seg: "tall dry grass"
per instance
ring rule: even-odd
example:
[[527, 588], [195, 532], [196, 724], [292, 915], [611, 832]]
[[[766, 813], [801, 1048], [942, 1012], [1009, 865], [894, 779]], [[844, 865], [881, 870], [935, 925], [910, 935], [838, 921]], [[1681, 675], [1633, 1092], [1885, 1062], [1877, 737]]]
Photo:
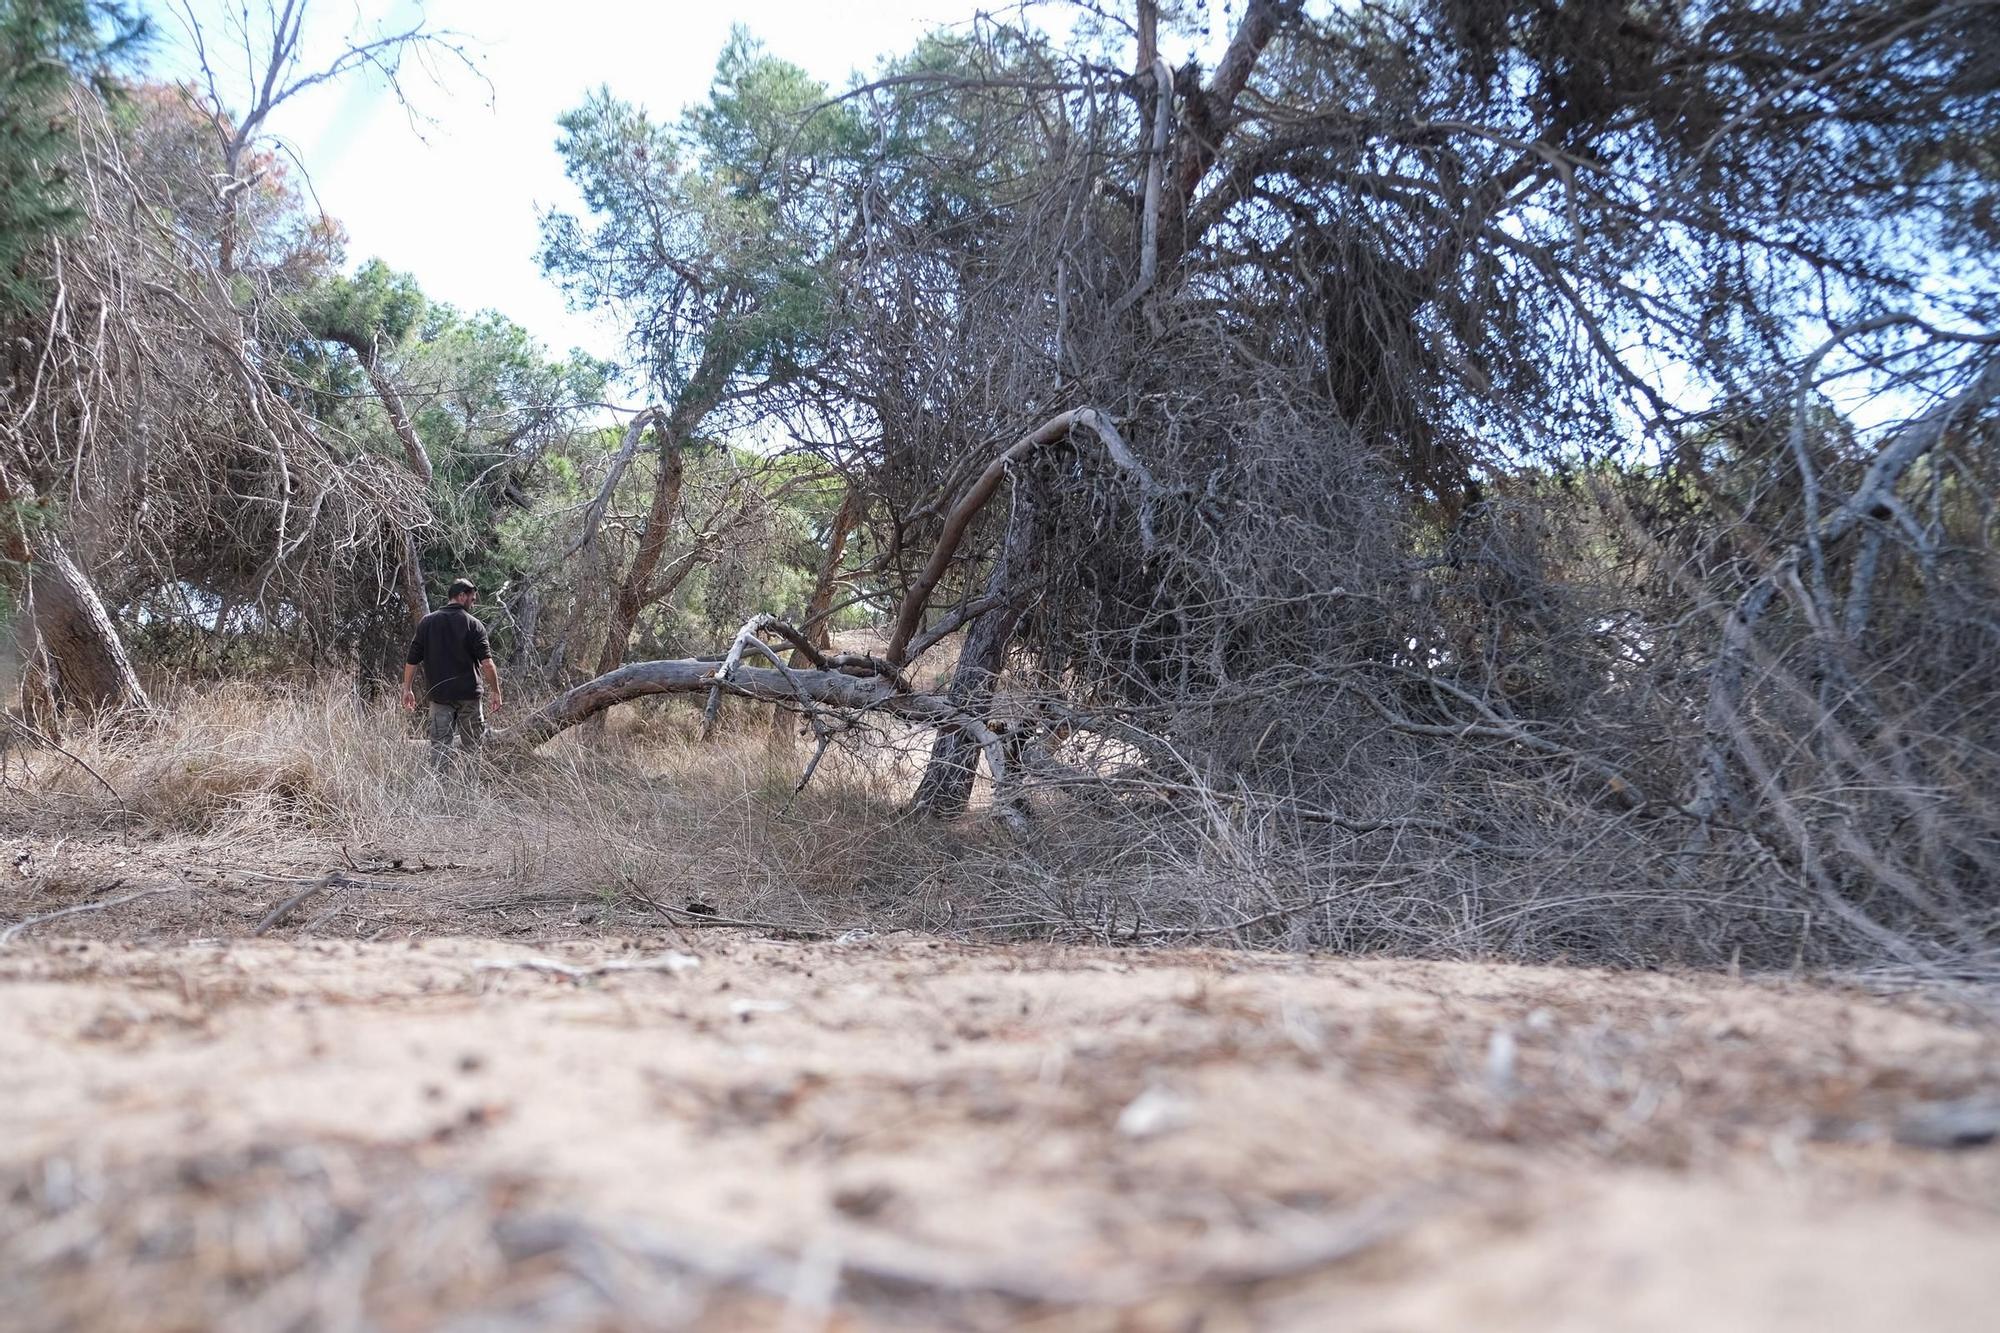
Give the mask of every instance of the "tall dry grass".
[[581, 728], [531, 753], [488, 751], [441, 776], [433, 771], [417, 721], [388, 701], [366, 702], [336, 684], [284, 690], [239, 684], [168, 696], [156, 721], [140, 727], [105, 724], [64, 737], [71, 759], [45, 750], [13, 755], [2, 808], [15, 834], [78, 838], [98, 834], [176, 841], [186, 856], [295, 865], [393, 858], [453, 869], [475, 905], [586, 903], [621, 917], [690, 904], [816, 930], [854, 924], [887, 842], [924, 842], [928, 833], [899, 814], [909, 774], [895, 760], [831, 753], [805, 792], [793, 791], [804, 756], [771, 743], [767, 711], [746, 708], [709, 743], [699, 741], [696, 711], [685, 703], [626, 707], [603, 728]]
[[[1144, 944], [1198, 942], [1273, 948], [1650, 964], [1762, 959], [1810, 961], [1809, 922], [1787, 907], [1776, 884], [1765, 899], [1656, 891], [1644, 878], [1644, 829], [1581, 824], [1566, 842], [1522, 820], [1506, 846], [1398, 822], [1386, 804], [1379, 825], [1306, 824], [1295, 809], [1189, 786], [1048, 783], [1035, 789], [1033, 830], [1022, 838], [979, 811], [951, 824], [905, 814], [929, 738], [916, 733], [869, 733], [829, 755], [803, 793], [793, 789], [806, 754], [772, 742], [767, 709], [742, 704], [709, 743], [699, 739], [699, 704], [676, 699], [623, 707], [602, 728], [579, 727], [532, 753], [493, 753], [440, 779], [415, 722], [388, 700], [363, 702], [345, 684], [283, 689], [240, 684], [166, 695], [158, 719], [142, 727], [105, 725], [64, 739], [80, 764], [48, 751], [13, 754], [0, 802], [0, 830], [45, 847], [156, 842], [147, 854], [156, 870], [264, 870], [299, 882], [348, 867], [417, 866], [398, 910], [358, 912], [350, 927], [440, 933], [628, 928], [726, 918], [813, 932], [907, 929], [990, 939], [1057, 939]], [[206, 935], [250, 928], [284, 892], [266, 885], [228, 915], [158, 899], [157, 925]], [[15, 914], [109, 894], [108, 881], [133, 872], [86, 865]]]
[[[66, 736], [64, 746], [81, 764], [45, 750], [14, 761], [0, 804], [7, 832], [47, 840], [157, 840], [156, 858], [177, 866], [225, 865], [298, 875], [399, 861], [437, 868], [409, 883], [432, 901], [411, 928], [483, 932], [519, 921], [581, 920], [611, 928], [663, 921], [690, 924], [688, 910], [802, 930], [913, 929], [958, 935], [1164, 942], [1179, 938], [1295, 945], [1307, 943], [1280, 911], [1246, 933], [1230, 925], [1295, 899], [1291, 867], [1219, 829], [1193, 830], [1187, 812], [1041, 797], [1032, 836], [1020, 839], [979, 811], [948, 825], [905, 813], [928, 746], [928, 734], [875, 731], [828, 755], [802, 793], [794, 789], [807, 754], [772, 740], [768, 708], [739, 705], [709, 743], [699, 739], [699, 703], [663, 701], [620, 708], [602, 728], [579, 727], [531, 753], [492, 751], [440, 779], [416, 722], [388, 700], [364, 702], [345, 683], [282, 689], [241, 684], [163, 694], [157, 719], [144, 726], [106, 724]], [[228, 928], [206, 917], [202, 932]]]

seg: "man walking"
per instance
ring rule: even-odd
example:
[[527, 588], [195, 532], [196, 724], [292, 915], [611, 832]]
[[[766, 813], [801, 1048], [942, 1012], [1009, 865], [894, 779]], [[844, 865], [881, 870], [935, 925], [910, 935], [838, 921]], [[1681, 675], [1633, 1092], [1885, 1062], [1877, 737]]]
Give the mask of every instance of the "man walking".
[[449, 586], [447, 605], [421, 618], [410, 643], [404, 672], [403, 707], [413, 712], [416, 707], [415, 674], [419, 664], [424, 668], [429, 706], [429, 734], [432, 764], [441, 776], [449, 764], [449, 751], [455, 731], [464, 750], [479, 747], [485, 731], [480, 674], [484, 676], [493, 709], [502, 707], [502, 694], [497, 669], [491, 657], [487, 628], [469, 612], [478, 592], [470, 581], [460, 577]]

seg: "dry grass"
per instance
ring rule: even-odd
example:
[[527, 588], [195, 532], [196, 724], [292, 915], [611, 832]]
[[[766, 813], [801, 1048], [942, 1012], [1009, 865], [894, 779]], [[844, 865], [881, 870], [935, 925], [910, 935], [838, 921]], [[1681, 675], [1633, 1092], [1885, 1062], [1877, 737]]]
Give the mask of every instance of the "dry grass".
[[530, 754], [492, 752], [440, 778], [413, 721], [387, 701], [365, 704], [343, 687], [290, 690], [230, 686], [169, 700], [158, 721], [142, 729], [105, 726], [66, 737], [65, 746], [82, 764], [45, 751], [15, 761], [5, 796], [7, 832], [56, 849], [39, 855], [49, 903], [87, 896], [110, 875], [85, 850], [105, 838], [136, 845], [158, 863], [231, 864], [281, 872], [333, 871], [371, 865], [435, 867], [461, 906], [476, 910], [562, 905], [590, 908], [602, 923], [694, 904], [810, 931], [856, 925], [887, 881], [921, 880], [949, 860], [967, 835], [907, 821], [900, 812], [913, 774], [895, 750], [833, 751], [804, 792], [793, 791], [806, 755], [771, 739], [767, 710], [741, 707], [709, 744], [698, 740], [695, 707], [682, 703], [623, 707], [604, 728], [581, 728]]
[[413, 720], [386, 701], [360, 702], [345, 682], [292, 691], [236, 685], [173, 697], [148, 727], [80, 732], [65, 743], [90, 770], [46, 750], [15, 759], [0, 805], [0, 832], [17, 838], [29, 891], [7, 905], [13, 920], [161, 886], [161, 896], [65, 922], [63, 929], [105, 935], [149, 922], [160, 938], [240, 934], [256, 928], [292, 893], [333, 872], [355, 877], [343, 895], [306, 905], [267, 928], [363, 938], [436, 933], [565, 934], [732, 919], [827, 935], [861, 927], [980, 937], [1153, 945], [1192, 942], [1290, 949], [1644, 965], [1810, 962], [1811, 917], [1751, 895], [1665, 894], [1633, 872], [1646, 855], [1642, 829], [1584, 826], [1569, 849], [1525, 826], [1503, 836], [1518, 845], [1499, 857], [1446, 831], [1400, 827], [1393, 793], [1363, 829], [1306, 825], [1279, 806], [1197, 788], [1040, 787], [1033, 833], [1017, 838], [979, 812], [949, 825], [905, 816], [929, 737], [920, 731], [872, 731], [831, 752], [803, 793], [794, 791], [806, 749], [773, 741], [767, 708], [732, 703], [713, 742], [698, 739], [698, 704], [669, 700], [622, 706], [604, 727], [578, 727], [532, 753], [495, 754], [440, 781]]
[[[149, 731], [72, 736], [74, 751], [117, 789], [47, 752], [13, 775], [0, 850], [0, 984], [16, 1017], [0, 1039], [0, 1280], [39, 1328], [479, 1327], [1323, 1328], [1335, 1323], [1510, 1329], [1978, 1328], [1991, 1310], [1996, 1049], [1991, 1018], [1794, 982], [1209, 951], [996, 948], [847, 929], [904, 925], [969, 935], [1284, 942], [1308, 870], [1247, 811], [1044, 802], [1028, 840], [979, 817], [944, 827], [898, 814], [915, 773], [893, 746], [834, 757], [802, 796], [758, 709], [702, 745], [688, 704], [629, 709], [605, 728], [440, 783], [405, 717], [338, 691], [233, 689], [179, 699]], [[1381, 886], [1358, 880], [1315, 912], [1363, 923], [1406, 909]], [[816, 940], [693, 927], [725, 916], [773, 922]]]
[[[185, 882], [187, 867], [231, 867], [253, 877], [235, 908], [206, 882], [210, 912], [181, 897], [148, 902], [64, 929], [123, 931], [144, 915], [177, 923], [176, 934], [236, 934], [260, 921], [284, 895], [273, 875], [305, 883], [330, 871], [359, 873], [381, 887], [384, 872], [426, 867], [423, 877], [389, 886], [415, 895], [359, 893], [369, 908], [326, 928], [365, 936], [387, 924], [418, 933], [514, 930], [520, 922], [603, 929], [714, 915], [827, 934], [860, 927], [981, 936], [1156, 943], [1184, 939], [1285, 945], [1295, 887], [1262, 838], [1191, 822], [1187, 811], [1044, 796], [1033, 836], [1019, 839], [979, 812], [949, 825], [905, 815], [929, 738], [915, 731], [872, 732], [829, 754], [804, 792], [794, 790], [807, 750], [773, 741], [767, 708], [738, 704], [709, 744], [698, 739], [698, 706], [681, 700], [621, 707], [603, 728], [580, 727], [532, 753], [495, 753], [440, 780], [412, 720], [388, 702], [361, 703], [344, 684], [292, 691], [233, 685], [173, 699], [146, 729], [104, 727], [68, 737], [67, 747], [115, 790], [115, 796], [80, 765], [40, 752], [7, 790], [8, 833], [56, 846], [35, 853], [34, 892], [15, 915], [112, 897], [141, 883]], [[1229, 924], [1261, 915], [1261, 928], [1236, 932]]]

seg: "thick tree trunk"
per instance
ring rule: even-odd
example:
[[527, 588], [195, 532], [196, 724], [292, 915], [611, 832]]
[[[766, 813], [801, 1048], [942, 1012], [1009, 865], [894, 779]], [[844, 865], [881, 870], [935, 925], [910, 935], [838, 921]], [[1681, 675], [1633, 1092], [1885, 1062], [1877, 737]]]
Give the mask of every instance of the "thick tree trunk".
[[396, 386], [381, 366], [376, 350], [373, 346], [354, 341], [347, 344], [356, 354], [387, 414], [393, 431], [404, 449], [407, 463], [426, 488], [430, 487], [434, 477], [431, 459], [417, 434]]
[[662, 559], [672, 523], [679, 509], [685, 470], [682, 446], [683, 427], [678, 415], [661, 423], [661, 458], [646, 522], [632, 562], [615, 592], [598, 669], [600, 675], [613, 671], [623, 663], [630, 635], [643, 608], [664, 594], [648, 586]]
[[[533, 747], [619, 703], [651, 695], [681, 693], [708, 693], [722, 664], [697, 658], [632, 663], [572, 688], [505, 732], [494, 734], [496, 743]], [[732, 692], [773, 702], [804, 700], [819, 706], [860, 711], [884, 707], [897, 695], [893, 683], [883, 678], [819, 670], [791, 672], [790, 677], [774, 668], [739, 667], [729, 676]], [[934, 717], [943, 705], [924, 696], [910, 696], [916, 713]]]
[[1199, 186], [1215, 164], [1235, 121], [1236, 103], [1245, 90], [1261, 56], [1284, 23], [1298, 14], [1297, 0], [1248, 0], [1234, 35], [1217, 64], [1206, 87], [1184, 100], [1165, 196], [1159, 203], [1163, 222], [1157, 266], [1163, 272], [1175, 270], [1194, 243], [1187, 222]]
[[[1032, 491], [1017, 482], [1013, 491], [1013, 507], [997, 560], [982, 597], [992, 608], [974, 620], [967, 634], [947, 692], [947, 702], [964, 715], [984, 719], [1022, 612], [1023, 586], [1032, 576], [1036, 545], [1036, 517]], [[929, 760], [911, 807], [939, 818], [956, 817], [968, 806], [979, 754], [992, 751], [962, 731], [942, 730], [934, 740]]]
[[145, 712], [151, 707], [113, 623], [86, 575], [61, 545], [52, 540], [38, 542], [39, 549], [28, 564], [26, 605], [19, 621], [23, 669], [23, 704], [33, 714], [49, 707], [88, 714], [119, 710]]
[[403, 555], [399, 570], [399, 586], [410, 621], [413, 627], [430, 611], [421, 568], [419, 547], [413, 535], [407, 532], [403, 536]]
[[[549, 702], [516, 726], [492, 735], [494, 745], [504, 748], [528, 748], [540, 745], [565, 730], [590, 720], [618, 703], [657, 694], [707, 694], [719, 687], [741, 696], [772, 703], [790, 701], [799, 706], [838, 712], [850, 719], [885, 713], [964, 735], [981, 748], [1003, 794], [1012, 784], [1005, 741], [975, 716], [963, 712], [946, 698], [909, 692], [892, 676], [823, 669], [757, 668], [697, 659], [678, 659], [629, 664], [576, 687]], [[995, 804], [1001, 818], [1017, 828], [1021, 824], [1019, 804], [1003, 795]]]

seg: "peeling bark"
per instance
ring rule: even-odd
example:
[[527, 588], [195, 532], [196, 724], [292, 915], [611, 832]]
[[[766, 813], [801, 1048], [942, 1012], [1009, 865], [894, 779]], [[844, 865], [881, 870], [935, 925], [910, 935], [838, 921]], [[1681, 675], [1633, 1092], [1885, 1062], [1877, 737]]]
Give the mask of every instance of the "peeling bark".
[[414, 535], [406, 531], [402, 537], [403, 553], [399, 568], [399, 586], [412, 626], [420, 622], [430, 609], [422, 575], [420, 551]]
[[59, 541], [51, 537], [32, 541], [18, 511], [13, 479], [0, 467], [0, 511], [9, 521], [0, 536], [0, 558], [5, 562], [8, 581], [20, 595], [16, 632], [21, 665], [20, 700], [24, 714], [54, 736], [59, 712], [150, 711], [151, 703], [137, 678], [118, 633], [88, 577]]

